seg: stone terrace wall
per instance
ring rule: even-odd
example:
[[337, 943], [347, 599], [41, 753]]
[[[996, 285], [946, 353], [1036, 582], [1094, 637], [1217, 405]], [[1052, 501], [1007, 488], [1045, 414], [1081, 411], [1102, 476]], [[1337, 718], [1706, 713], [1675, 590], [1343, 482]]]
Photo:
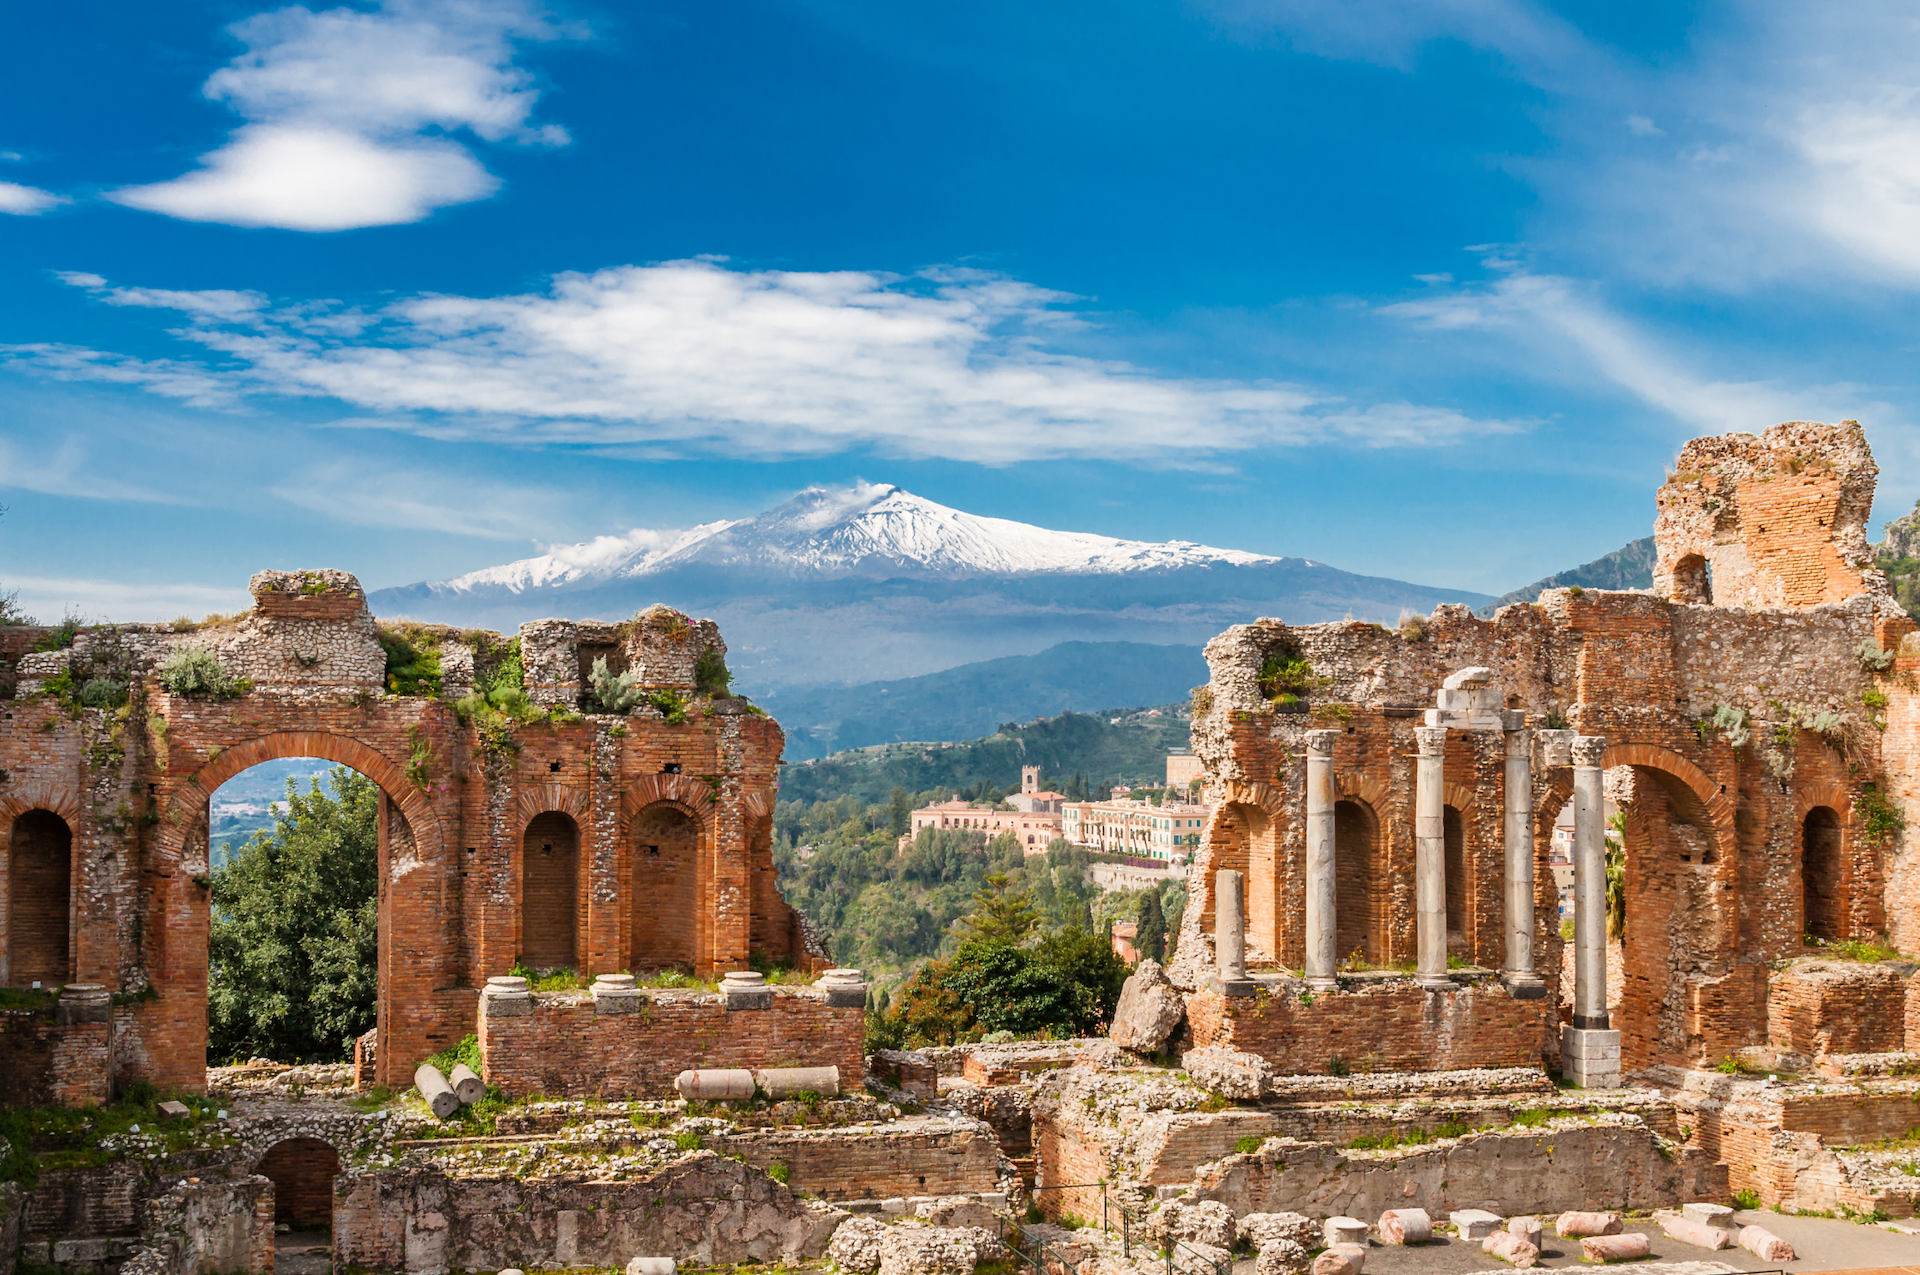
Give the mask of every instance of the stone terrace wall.
[[453, 1178], [431, 1170], [391, 1170], [342, 1176], [337, 1185], [333, 1235], [336, 1265], [388, 1272], [521, 1269], [620, 1268], [635, 1256], [672, 1256], [684, 1264], [789, 1263], [820, 1256], [843, 1212], [799, 1201], [790, 1190], [749, 1165], [708, 1154], [681, 1161], [649, 1179], [617, 1182], [574, 1182], [504, 1178]]
[[1232, 1156], [1197, 1173], [1193, 1195], [1227, 1204], [1239, 1217], [1251, 1212], [1297, 1211], [1316, 1218], [1339, 1215], [1371, 1218], [1392, 1207], [1420, 1207], [1437, 1216], [1462, 1208], [1482, 1208], [1502, 1214], [1552, 1214], [1571, 1209], [1643, 1209], [1674, 1207], [1686, 1200], [1724, 1198], [1725, 1173], [1695, 1150], [1668, 1157], [1647, 1128], [1631, 1115], [1578, 1121], [1561, 1120], [1539, 1130], [1498, 1130], [1409, 1151], [1357, 1152], [1322, 1144], [1269, 1144], [1256, 1154]]
[[838, 1066], [843, 1090], [861, 1088], [863, 1075], [864, 1009], [828, 1007], [824, 992], [777, 986], [766, 1009], [728, 1009], [725, 995], [643, 991], [637, 1013], [600, 1013], [588, 993], [534, 993], [529, 1014], [486, 1013], [490, 1001], [483, 999], [479, 1033], [486, 1081], [514, 1097], [538, 1093], [556, 1097], [649, 1098], [672, 1096], [675, 1076], [686, 1069]]
[[993, 1192], [1000, 1186], [1000, 1149], [993, 1130], [976, 1120], [922, 1120], [857, 1129], [753, 1130], [707, 1138], [707, 1146], [723, 1155], [736, 1156], [764, 1171], [778, 1162], [786, 1165], [791, 1189], [830, 1201]]
[[1348, 991], [1315, 994], [1309, 1004], [1296, 994], [1275, 995], [1263, 989], [1248, 997], [1230, 997], [1204, 990], [1188, 997], [1188, 1020], [1196, 1046], [1224, 1046], [1263, 1056], [1281, 1074], [1328, 1074], [1335, 1060], [1360, 1071], [1439, 1071], [1538, 1064], [1549, 1051], [1557, 1055], [1557, 1015], [1549, 1000], [1516, 1000], [1495, 983], [1434, 994], [1397, 980]]

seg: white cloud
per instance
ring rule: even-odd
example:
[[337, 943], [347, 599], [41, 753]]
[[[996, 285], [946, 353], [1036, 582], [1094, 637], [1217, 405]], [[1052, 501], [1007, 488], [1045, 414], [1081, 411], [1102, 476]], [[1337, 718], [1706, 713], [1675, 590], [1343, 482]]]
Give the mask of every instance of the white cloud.
[[1433, 40], [1453, 40], [1494, 51], [1533, 80], [1559, 75], [1575, 66], [1597, 62], [1597, 54], [1572, 25], [1524, 0], [1200, 0], [1201, 5], [1230, 30], [1253, 34], [1277, 33], [1301, 51], [1410, 69], [1420, 47]]
[[74, 437], [66, 437], [51, 446], [32, 448], [0, 438], [0, 490], [13, 489], [94, 499], [169, 504], [187, 503], [176, 494], [120, 481], [101, 472], [102, 468]]
[[419, 471], [371, 470], [361, 462], [341, 462], [303, 467], [297, 482], [284, 482], [268, 489], [279, 499], [339, 521], [366, 527], [432, 531], [500, 540], [526, 540], [552, 525], [564, 502], [557, 492], [530, 484], [507, 485]]
[[563, 129], [529, 122], [538, 94], [528, 73], [512, 64], [516, 40], [549, 39], [564, 33], [522, 4], [390, 0], [377, 12], [291, 8], [255, 16], [230, 28], [249, 50], [209, 78], [202, 91], [248, 120], [223, 147], [201, 158], [202, 167], [171, 181], [117, 190], [108, 197], [126, 205], [189, 220], [320, 232], [418, 221], [437, 208], [487, 197], [500, 185], [466, 148], [443, 134], [462, 128], [488, 141], [561, 146], [569, 140]]
[[36, 215], [56, 206], [70, 201], [65, 198], [44, 190], [11, 182], [0, 181], [0, 213], [19, 215]]
[[814, 455], [871, 445], [893, 454], [1000, 463], [1061, 456], [1155, 457], [1164, 464], [1276, 445], [1428, 446], [1520, 428], [1512, 422], [1477, 420], [1451, 410], [1401, 402], [1354, 402], [1312, 386], [1163, 376], [1119, 361], [1064, 353], [1046, 342], [1080, 324], [1059, 295], [1013, 279], [976, 272], [932, 271], [910, 281], [866, 272], [735, 271], [711, 261], [683, 261], [559, 276], [548, 292], [489, 298], [431, 295], [404, 299], [371, 316], [321, 303], [260, 310], [250, 294], [111, 289], [94, 275], [73, 278], [114, 303], [182, 309], [195, 321], [174, 333], [225, 356], [220, 362], [146, 361], [66, 346], [5, 346], [0, 354], [60, 377], [114, 380], [204, 404], [264, 393], [330, 397], [373, 416], [377, 423], [440, 438], [647, 449], [653, 454]]
[[1628, 132], [1634, 136], [1647, 137], [1665, 136], [1665, 132], [1655, 124], [1653, 120], [1646, 116], [1637, 114], [1628, 115], [1625, 122]]

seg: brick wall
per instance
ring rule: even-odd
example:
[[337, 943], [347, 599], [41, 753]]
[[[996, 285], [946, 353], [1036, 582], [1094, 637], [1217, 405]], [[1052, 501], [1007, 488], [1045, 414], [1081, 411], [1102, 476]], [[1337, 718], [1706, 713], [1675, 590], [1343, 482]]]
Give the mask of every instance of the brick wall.
[[1550, 1001], [1514, 999], [1495, 984], [1436, 994], [1420, 990], [1407, 981], [1395, 980], [1356, 990], [1314, 995], [1310, 1005], [1297, 996], [1271, 994], [1263, 989], [1250, 997], [1226, 997], [1209, 990], [1188, 997], [1188, 1020], [1195, 1046], [1219, 1045], [1261, 1055], [1281, 1074], [1326, 1074], [1336, 1056], [1355, 1071], [1394, 1070], [1429, 1071], [1539, 1064], [1558, 1023]]
[[482, 1011], [479, 1031], [487, 1082], [514, 1096], [541, 1093], [557, 1097], [648, 1098], [672, 1096], [674, 1078], [684, 1069], [838, 1066], [843, 1090], [859, 1089], [863, 1075], [864, 1010], [857, 1008], [828, 1008], [821, 993], [781, 987], [774, 990], [770, 1009], [728, 1009], [721, 994], [643, 992], [639, 1013], [601, 1014], [586, 993], [536, 993], [530, 1015], [506, 1016]]
[[1768, 987], [1768, 1043], [1779, 1049], [1809, 1055], [1889, 1052], [1906, 1048], [1910, 971], [1896, 966], [1820, 960], [1800, 961], [1771, 977]]
[[8, 982], [15, 987], [27, 987], [37, 981], [50, 990], [70, 980], [71, 832], [63, 819], [47, 810], [34, 809], [14, 819], [10, 835], [7, 898]]

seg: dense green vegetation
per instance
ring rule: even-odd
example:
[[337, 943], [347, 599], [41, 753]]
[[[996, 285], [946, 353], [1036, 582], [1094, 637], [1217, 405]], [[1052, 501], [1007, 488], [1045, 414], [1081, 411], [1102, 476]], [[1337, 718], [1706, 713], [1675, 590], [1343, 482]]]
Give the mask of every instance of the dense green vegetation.
[[851, 795], [866, 803], [886, 802], [895, 788], [916, 794], [938, 793], [937, 800], [1003, 783], [1016, 792], [1022, 766], [1039, 765], [1057, 790], [1064, 792], [1076, 773], [1089, 793], [1103, 793], [1116, 783], [1164, 783], [1168, 751], [1189, 746], [1190, 723], [1184, 705], [1156, 709], [1115, 710], [1095, 715], [1071, 712], [1022, 724], [1005, 723], [993, 735], [957, 743], [891, 744], [837, 753], [825, 759], [789, 766], [782, 775], [782, 798], [809, 803]]
[[[955, 924], [983, 913], [982, 890], [1000, 898], [1024, 900], [1033, 912], [1032, 933], [1054, 933], [1073, 928], [1103, 937], [1110, 922], [1137, 920], [1143, 892], [1101, 892], [1089, 878], [1094, 855], [1057, 839], [1044, 854], [1028, 856], [1010, 834], [990, 840], [980, 831], [923, 829], [902, 854], [898, 848], [911, 809], [951, 795], [940, 791], [911, 794], [899, 789], [886, 803], [865, 804], [853, 796], [815, 803], [781, 802], [776, 811], [775, 859], [782, 894], [811, 919], [839, 963], [861, 967], [882, 980], [932, 956], [950, 954], [979, 927]], [[1166, 884], [1156, 895], [1156, 903], [1176, 927], [1185, 890]]]
[[209, 1061], [222, 1063], [259, 1055], [285, 1061], [346, 1058], [352, 1040], [373, 1026], [376, 986], [377, 787], [368, 779], [342, 766], [327, 773], [328, 793], [317, 778], [304, 796], [289, 778], [284, 806], [275, 813], [273, 827], [255, 835], [211, 876], [213, 918], [209, 947]]

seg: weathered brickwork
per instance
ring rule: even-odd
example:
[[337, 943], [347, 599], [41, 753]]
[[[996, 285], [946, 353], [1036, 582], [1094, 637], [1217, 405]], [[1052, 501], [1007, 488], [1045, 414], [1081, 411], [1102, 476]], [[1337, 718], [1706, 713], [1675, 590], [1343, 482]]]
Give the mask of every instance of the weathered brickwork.
[[1344, 1067], [1361, 1071], [1438, 1071], [1540, 1064], [1557, 1030], [1557, 1015], [1549, 1000], [1516, 1000], [1498, 986], [1463, 987], [1436, 995], [1421, 990], [1405, 979], [1350, 990], [1303, 996], [1260, 991], [1249, 997], [1227, 997], [1213, 991], [1201, 991], [1188, 998], [1188, 1018], [1195, 1046], [1223, 1046], [1266, 1057], [1280, 1073], [1329, 1073]]
[[635, 1013], [600, 1013], [588, 993], [534, 993], [529, 1014], [480, 1014], [480, 1034], [486, 1081], [512, 1097], [539, 1093], [557, 1097], [642, 1098], [671, 1097], [676, 1076], [686, 1069], [838, 1066], [843, 1089], [859, 1088], [863, 1074], [864, 1009], [828, 1007], [824, 993], [805, 988], [776, 987], [766, 1009], [728, 1009], [725, 995], [643, 991]]
[[885, 1125], [868, 1132], [841, 1130], [753, 1130], [707, 1139], [707, 1145], [723, 1155], [735, 1156], [761, 1170], [771, 1170], [777, 1163], [785, 1167], [787, 1184], [795, 1191], [830, 1201], [877, 1198], [969, 1194], [999, 1190], [1000, 1147], [991, 1131], [982, 1127], [953, 1127], [949, 1121], [929, 1121], [914, 1125]]
[[[377, 1080], [402, 1085], [418, 1059], [474, 1031], [478, 986], [533, 953], [588, 974], [669, 965], [707, 976], [745, 965], [754, 953], [815, 971], [826, 963], [772, 883], [771, 820], [783, 734], [743, 701], [698, 694], [694, 667], [703, 654], [725, 652], [714, 625], [658, 608], [622, 625], [549, 620], [522, 626], [519, 651], [530, 697], [564, 710], [540, 721], [482, 729], [461, 721], [453, 706], [507, 649], [500, 636], [452, 629], [413, 630], [439, 653], [443, 674], [437, 698], [387, 687], [379, 630], [352, 575], [326, 571], [256, 575], [250, 613], [193, 630], [136, 624], [82, 631], [69, 650], [31, 651], [48, 629], [0, 629], [0, 841], [9, 855], [0, 879], [0, 984], [91, 982], [127, 996], [112, 1028], [113, 1084], [145, 1077], [164, 1087], [202, 1088], [207, 1040], [208, 798], [221, 783], [258, 762], [298, 755], [354, 767], [381, 787]], [[585, 686], [596, 658], [686, 702], [684, 724], [645, 703], [626, 716], [598, 714]], [[165, 692], [156, 671], [179, 648], [203, 648], [250, 687], [235, 699], [190, 698]], [[80, 708], [61, 696], [100, 676], [132, 682], [126, 710]], [[545, 872], [541, 847], [567, 844], [571, 833], [571, 876]], [[63, 895], [57, 831], [66, 832]]]
[[[1213, 873], [1228, 868], [1247, 873], [1248, 956], [1254, 969], [1300, 969], [1304, 960], [1305, 732], [1333, 728], [1338, 953], [1382, 965], [1414, 959], [1413, 729], [1447, 675], [1474, 665], [1492, 670], [1492, 687], [1533, 731], [1534, 969], [1561, 969], [1560, 917], [1548, 858], [1552, 827], [1572, 795], [1571, 761], [1538, 736], [1547, 727], [1606, 737], [1607, 790], [1626, 815], [1624, 986], [1612, 989], [1625, 1066], [1708, 1063], [1769, 1038], [1769, 963], [1808, 955], [1807, 935], [1831, 941], [1886, 936], [1903, 951], [1920, 947], [1920, 871], [1908, 846], [1918, 834], [1871, 826], [1865, 814], [1881, 796], [1920, 830], [1920, 634], [1890, 598], [1862, 534], [1875, 472], [1857, 425], [1796, 425], [1690, 444], [1659, 506], [1662, 573], [1652, 594], [1557, 589], [1484, 620], [1450, 605], [1398, 631], [1352, 622], [1295, 628], [1270, 619], [1228, 630], [1207, 646], [1211, 677], [1194, 719], [1193, 739], [1219, 800], [1203, 844], [1170, 977], [1189, 991], [1202, 987], [1212, 961]], [[1449, 730], [1444, 765], [1449, 953], [1490, 970], [1505, 966], [1502, 737], [1498, 731]], [[1270, 702], [1258, 678], [1269, 657], [1305, 659], [1314, 685], [1299, 702]], [[1712, 565], [1713, 600], [1683, 588], [1690, 557]], [[1715, 710], [1742, 715], [1739, 726], [1714, 727]]]
[[1914, 976], [1910, 967], [1816, 960], [1797, 962], [1771, 977], [1768, 990], [1768, 1043], [1777, 1049], [1810, 1056], [1889, 1052], [1907, 1049], [1907, 1007]]

